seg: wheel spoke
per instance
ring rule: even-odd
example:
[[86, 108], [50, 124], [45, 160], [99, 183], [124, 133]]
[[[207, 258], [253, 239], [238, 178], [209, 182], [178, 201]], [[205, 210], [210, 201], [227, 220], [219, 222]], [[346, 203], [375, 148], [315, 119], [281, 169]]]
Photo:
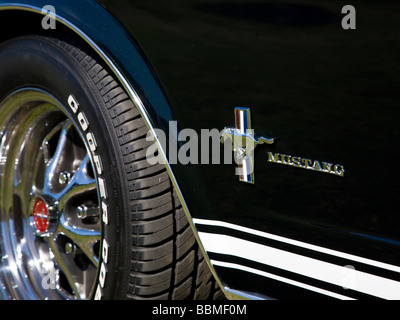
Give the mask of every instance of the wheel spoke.
[[[46, 136], [43, 140], [42, 145], [42, 149], [44, 153], [44, 160], [46, 164], [50, 163], [52, 157], [50, 149], [51, 149], [51, 143], [52, 139], [57, 136], [64, 127], [65, 129], [65, 121], [60, 123], [54, 125], [54, 126]], [[67, 124], [69, 123], [67, 120]]]
[[79, 195], [89, 194], [95, 192], [97, 189], [96, 180], [88, 176], [87, 172], [88, 170], [88, 165], [90, 165], [90, 159], [88, 153], [79, 166], [77, 170], [65, 187], [59, 194], [55, 195], [55, 197], [59, 202], [59, 210], [62, 211], [70, 200]]
[[[56, 150], [53, 157], [50, 161], [45, 173], [44, 192], [50, 194], [54, 192], [53, 190], [54, 181], [57, 177], [57, 172], [59, 171], [59, 167], [64, 154], [67, 152], [66, 147], [68, 143], [67, 137], [68, 131], [72, 124], [68, 120], [64, 125], [61, 131], [57, 145]], [[47, 157], [50, 156], [46, 152]]]
[[[62, 271], [66, 278], [73, 292], [77, 299], [81, 299], [81, 292], [78, 281], [77, 276], [79, 274], [73, 264], [69, 259], [65, 259], [65, 255], [61, 253], [60, 249], [54, 238], [49, 238], [49, 245], [51, 249], [53, 257], [52, 257], [56, 264], [58, 268]], [[62, 289], [62, 286], [58, 282], [58, 287]]]
[[36, 194], [41, 193], [43, 192], [44, 184], [44, 175], [46, 163], [46, 153], [42, 143], [42, 147], [39, 149], [38, 154], [33, 166], [33, 172], [32, 186], [31, 190], [32, 194]]
[[72, 225], [64, 216], [61, 216], [58, 227], [56, 233], [64, 235], [70, 239], [73, 244], [77, 246], [93, 265], [97, 267], [98, 263], [98, 252], [96, 252], [96, 245], [100, 240], [100, 223], [97, 223], [90, 226], [94, 227], [91, 229], [79, 227], [75, 224], [76, 225]]

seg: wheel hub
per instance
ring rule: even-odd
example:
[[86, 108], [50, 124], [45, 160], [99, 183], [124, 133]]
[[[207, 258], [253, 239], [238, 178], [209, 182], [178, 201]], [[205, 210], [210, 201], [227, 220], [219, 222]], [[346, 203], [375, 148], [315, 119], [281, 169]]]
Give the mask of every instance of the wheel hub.
[[41, 197], [34, 197], [33, 202], [34, 200], [32, 218], [33, 216], [33, 227], [36, 234], [43, 236], [48, 235], [52, 233], [56, 230], [58, 222], [58, 217], [56, 205], [52, 203], [54, 201], [47, 201]]
[[33, 211], [33, 216], [34, 224], [37, 233], [42, 234], [46, 232], [47, 232], [49, 224], [49, 216], [46, 203], [40, 198], [37, 198], [35, 201]]

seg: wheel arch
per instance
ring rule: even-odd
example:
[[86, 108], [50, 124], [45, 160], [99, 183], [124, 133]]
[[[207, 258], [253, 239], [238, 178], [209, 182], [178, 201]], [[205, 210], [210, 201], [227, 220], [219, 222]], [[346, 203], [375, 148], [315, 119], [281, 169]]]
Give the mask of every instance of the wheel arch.
[[168, 132], [168, 121], [177, 121], [167, 97], [152, 68], [138, 45], [132, 37], [116, 19], [96, 1], [86, 0], [68, 0], [68, 6], [61, 0], [51, 2], [56, 11], [56, 30], [44, 30], [41, 26], [41, 22], [46, 14], [41, 9], [47, 5], [46, 1], [21, 0], [17, 2], [7, 3], [0, 1], [0, 27], [10, 31], [0, 36], [0, 43], [14, 37], [26, 34], [38, 32], [51, 35], [61, 31], [70, 35], [89, 46], [100, 59], [105, 62], [124, 88], [131, 99], [138, 108], [150, 131], [165, 162], [168, 173], [183, 207], [198, 244], [214, 277], [227, 298], [233, 299], [242, 298], [240, 294], [235, 294], [225, 288], [214, 269], [206, 252], [201, 242], [188, 207], [173, 171], [167, 160], [167, 150], [163, 150], [163, 145], [158, 139], [155, 133], [155, 127]]

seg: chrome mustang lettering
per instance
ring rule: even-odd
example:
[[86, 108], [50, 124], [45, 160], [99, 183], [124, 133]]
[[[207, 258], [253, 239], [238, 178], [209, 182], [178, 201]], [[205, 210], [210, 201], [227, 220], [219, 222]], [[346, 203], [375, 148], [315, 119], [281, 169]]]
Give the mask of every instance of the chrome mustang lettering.
[[287, 155], [278, 153], [268, 152], [268, 162], [276, 163], [291, 166], [320, 172], [327, 173], [343, 177], [345, 172], [344, 166], [339, 164], [334, 164], [326, 162], [321, 162], [317, 160], [313, 160], [296, 156]]

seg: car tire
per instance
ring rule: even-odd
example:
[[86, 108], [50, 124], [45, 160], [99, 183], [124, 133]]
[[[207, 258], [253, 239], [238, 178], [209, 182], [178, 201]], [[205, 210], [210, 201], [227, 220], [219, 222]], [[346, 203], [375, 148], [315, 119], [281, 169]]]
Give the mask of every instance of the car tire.
[[147, 127], [137, 107], [104, 62], [99, 59], [91, 48], [69, 37], [52, 37], [40, 35], [26, 35], [6, 41], [0, 45], [0, 213], [1, 224], [0, 250], [2, 270], [9, 270], [0, 274], [0, 297], [7, 299], [214, 299], [223, 297], [200, 250], [181, 204], [168, 175], [165, 165], [159, 164], [151, 165], [146, 159], [146, 151], [154, 142], [146, 141]]

